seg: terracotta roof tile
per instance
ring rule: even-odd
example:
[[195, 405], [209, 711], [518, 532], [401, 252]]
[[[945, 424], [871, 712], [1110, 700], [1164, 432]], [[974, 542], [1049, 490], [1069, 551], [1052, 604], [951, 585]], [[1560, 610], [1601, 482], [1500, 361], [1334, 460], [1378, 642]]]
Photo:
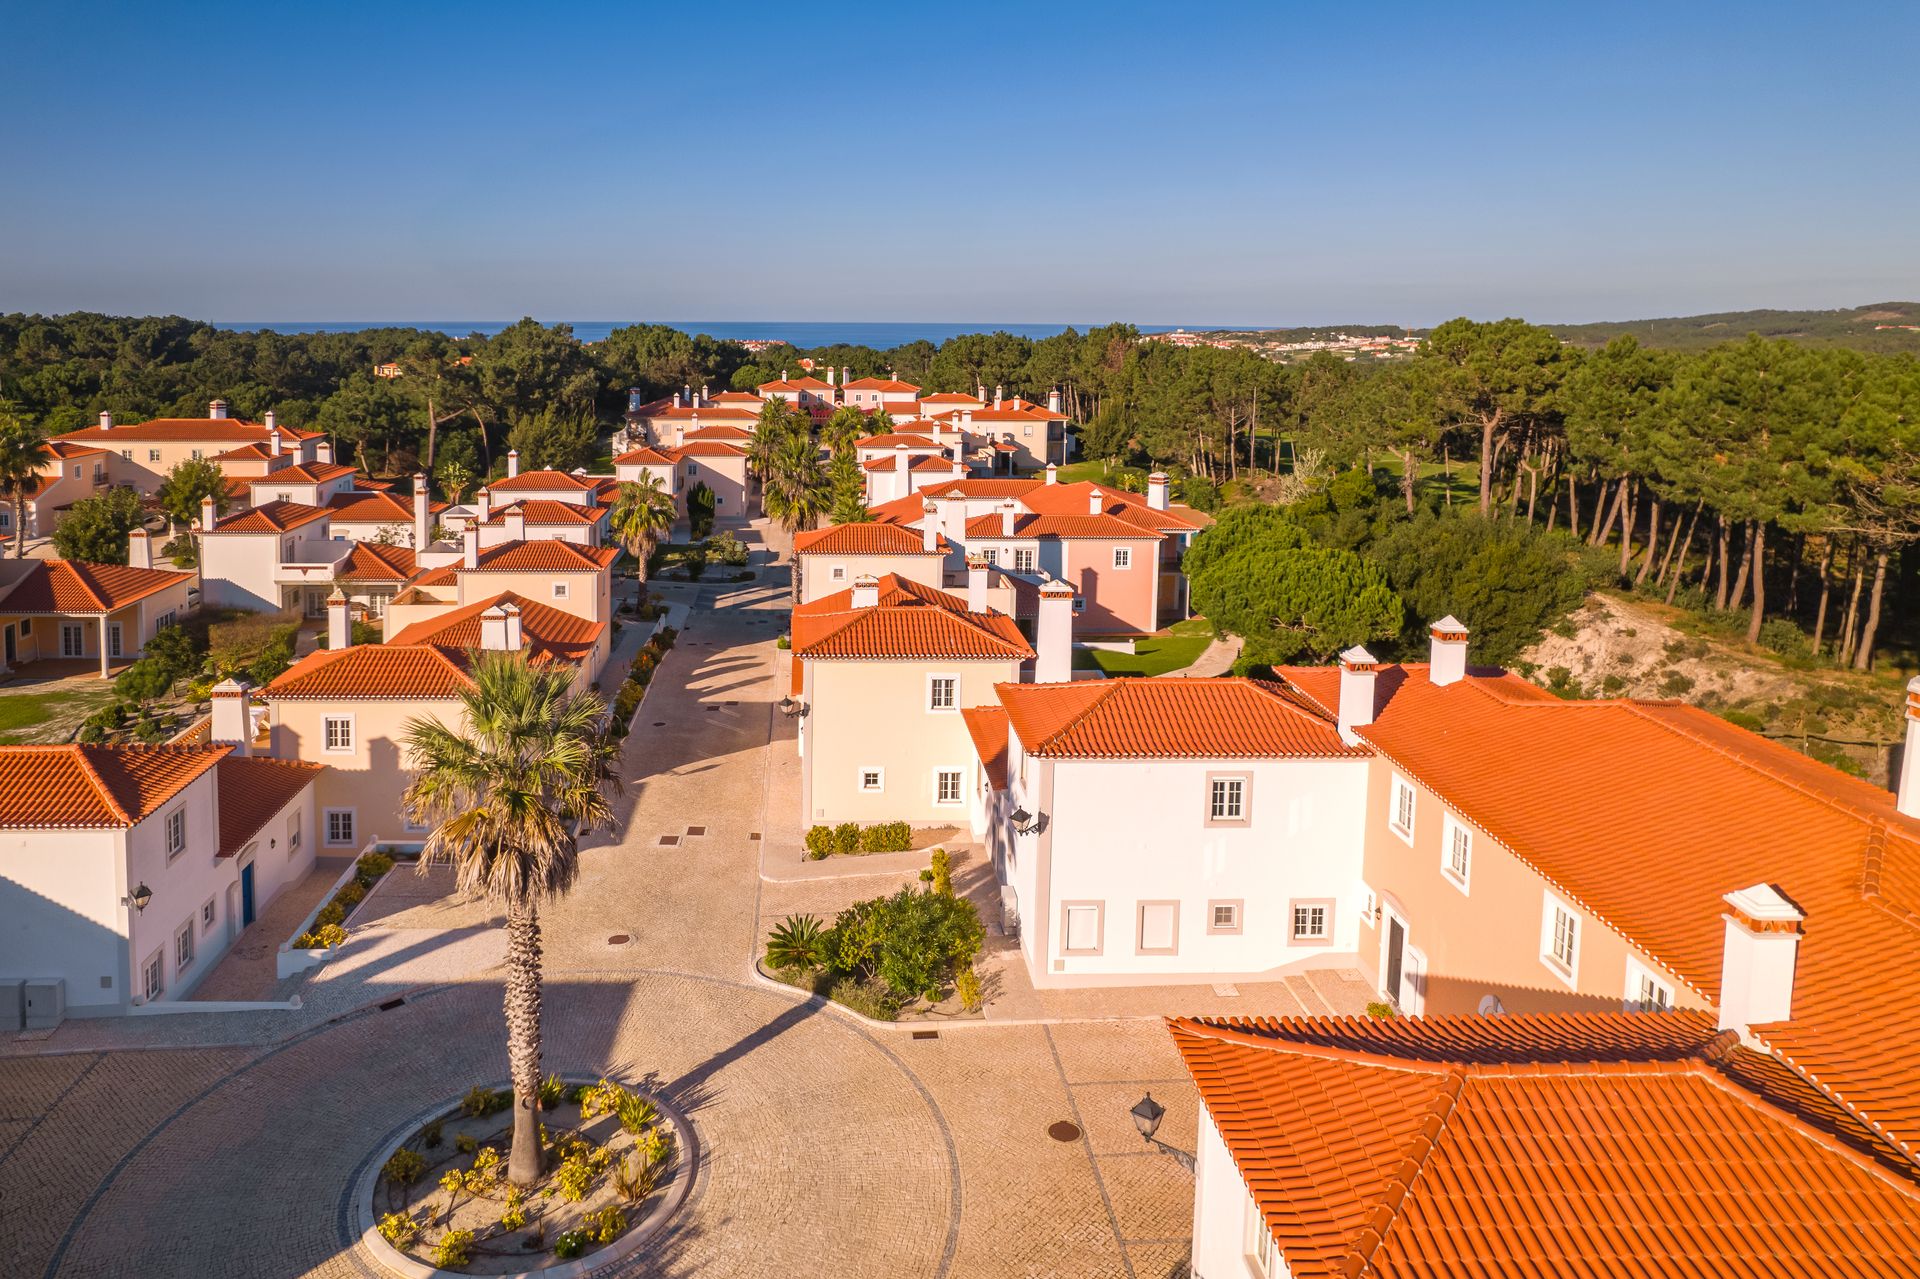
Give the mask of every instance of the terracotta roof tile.
[[406, 582], [418, 572], [416, 552], [409, 547], [367, 542], [354, 542], [345, 563], [336, 571], [336, 580], [362, 582]]
[[867, 522], [829, 526], [796, 534], [793, 540], [794, 554], [837, 554], [944, 555], [948, 549], [944, 538], [937, 539], [935, 551], [925, 550], [922, 532], [900, 525]]
[[213, 533], [283, 533], [329, 516], [333, 513], [327, 508], [286, 501], [274, 500], [216, 520]]
[[871, 390], [907, 394], [917, 394], [921, 388], [916, 385], [895, 379], [886, 379], [875, 377], [863, 377], [843, 383], [843, 389], [854, 390]]
[[[1164, 535], [1150, 528], [1111, 515], [1083, 513], [1076, 515], [1048, 515], [1016, 514], [1012, 536], [1016, 538], [1035, 538], [1111, 540], [1160, 540]], [[966, 528], [969, 539], [993, 539], [1005, 537], [1002, 514], [990, 513], [969, 518]]]
[[575, 492], [596, 487], [591, 480], [554, 470], [525, 471], [514, 477], [504, 477], [490, 481], [484, 487], [492, 494], [523, 492]]
[[65, 460], [87, 456], [107, 456], [110, 451], [104, 448], [87, 445], [64, 442], [58, 439], [46, 441], [47, 448], [54, 459]]
[[58, 560], [36, 561], [17, 585], [0, 600], [0, 608], [11, 613], [96, 613], [114, 609], [194, 579], [194, 573]]
[[459, 571], [582, 572], [604, 570], [618, 558], [621, 550], [613, 546], [584, 547], [553, 539], [537, 539], [505, 542], [479, 553], [476, 570], [467, 570], [456, 564], [452, 566]]
[[284, 807], [295, 800], [324, 769], [320, 764], [278, 759], [230, 755], [219, 761], [217, 771], [218, 785], [219, 857], [226, 858], [240, 853]]
[[999, 684], [995, 688], [1026, 751], [1038, 755], [1068, 758], [1244, 758], [1363, 757], [1370, 752], [1343, 744], [1334, 723], [1272, 683], [1237, 678], [1149, 679], [1136, 678], [1049, 684]]
[[879, 434], [862, 438], [855, 442], [856, 453], [872, 450], [885, 450], [890, 452], [899, 446], [909, 451], [917, 449], [930, 450], [938, 447], [932, 438], [918, 433], [895, 433]]
[[428, 570], [415, 579], [415, 585], [426, 586], [452, 586], [457, 584], [458, 564], [444, 565]]
[[[189, 442], [216, 441], [269, 441], [272, 431], [264, 425], [235, 418], [218, 419], [158, 418], [135, 424], [117, 424], [105, 431], [95, 426], [53, 437], [61, 441], [85, 443], [111, 449], [117, 440]], [[284, 440], [296, 442], [315, 437], [319, 434], [284, 425], [278, 428]]]
[[261, 691], [264, 699], [319, 699], [452, 700], [472, 684], [460, 664], [440, 649], [429, 645], [367, 644], [336, 650], [319, 650], [296, 663]]
[[614, 459], [616, 465], [638, 465], [671, 466], [679, 459], [671, 449], [660, 449], [649, 446], [645, 446], [628, 451]]
[[743, 458], [747, 456], [745, 449], [722, 441], [712, 440], [689, 439], [674, 451], [676, 457], [734, 457]]
[[992, 789], [1005, 790], [1007, 786], [1009, 757], [1008, 714], [1002, 706], [983, 706], [962, 708], [961, 714]]
[[505, 516], [510, 510], [522, 514], [527, 524], [537, 526], [577, 526], [597, 523], [603, 516], [603, 508], [597, 505], [583, 505], [549, 499], [524, 499], [495, 509], [485, 522], [486, 526], [503, 526], [506, 522]]
[[148, 817], [197, 778], [213, 768], [232, 747], [33, 745], [0, 747], [0, 829], [126, 828]]
[[[950, 473], [955, 465], [949, 458], [935, 454], [908, 455], [908, 470], [916, 472], [936, 471]], [[898, 468], [898, 462], [895, 456], [881, 455], [862, 462], [863, 469], [873, 472], [881, 472]]]
[[956, 660], [1027, 659], [1034, 652], [1011, 619], [1000, 613], [970, 613], [961, 598], [890, 574], [878, 578], [878, 602], [871, 607], [853, 608], [851, 589], [824, 596], [792, 611], [792, 652], [807, 658], [943, 658]]
[[313, 484], [322, 483], [352, 473], [354, 468], [342, 464], [330, 462], [295, 463], [275, 469], [263, 476], [248, 477], [250, 487], [258, 487], [279, 483]]
[[1153, 510], [1143, 495], [1088, 481], [1071, 483], [1041, 484], [1023, 496], [1023, 504], [1036, 514], [1083, 516], [1089, 512], [1091, 494], [1100, 493], [1103, 513], [1158, 531], [1176, 533], [1196, 531], [1210, 521], [1188, 510], [1173, 508], [1162, 511]]
[[578, 662], [588, 657], [607, 624], [594, 622], [509, 591], [406, 626], [387, 641], [393, 645], [429, 645], [458, 654], [481, 645], [482, 614], [497, 604], [512, 603], [520, 609], [522, 630], [529, 653], [536, 659]]
[[[390, 492], [356, 490], [352, 492], [334, 494], [326, 504], [335, 523], [359, 523], [410, 524], [413, 517], [412, 498], [397, 496]], [[429, 501], [429, 516], [447, 510], [448, 504], [441, 501]]]
[[682, 439], [686, 441], [715, 440], [726, 442], [741, 442], [750, 441], [754, 438], [753, 432], [729, 425], [709, 425], [686, 432]]

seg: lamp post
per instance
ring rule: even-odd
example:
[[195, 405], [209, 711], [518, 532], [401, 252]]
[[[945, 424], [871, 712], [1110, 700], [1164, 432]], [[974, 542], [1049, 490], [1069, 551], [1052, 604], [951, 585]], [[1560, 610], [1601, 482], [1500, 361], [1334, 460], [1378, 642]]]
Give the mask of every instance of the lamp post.
[[780, 712], [788, 718], [797, 718], [805, 716], [808, 709], [805, 703], [790, 696], [781, 699], [778, 705]]
[[153, 896], [152, 890], [143, 882], [131, 891], [126, 903], [133, 906], [137, 912], [142, 912], [150, 902]]
[[1165, 1108], [1155, 1101], [1149, 1092], [1129, 1112], [1143, 1140], [1170, 1155], [1190, 1174], [1196, 1172], [1194, 1155], [1159, 1140], [1154, 1136], [1165, 1114]]
[[1009, 818], [1015, 832], [1021, 835], [1027, 835], [1032, 834], [1039, 829], [1043, 818], [1032, 814], [1023, 808], [1016, 808]]

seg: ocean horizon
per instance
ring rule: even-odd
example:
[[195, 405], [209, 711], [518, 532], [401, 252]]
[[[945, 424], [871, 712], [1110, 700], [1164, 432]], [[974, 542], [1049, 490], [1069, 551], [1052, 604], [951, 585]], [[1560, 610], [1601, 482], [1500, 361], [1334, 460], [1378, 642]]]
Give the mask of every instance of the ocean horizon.
[[[923, 339], [938, 344], [962, 334], [1004, 332], [1034, 340], [1055, 336], [1071, 327], [1082, 333], [1099, 324], [1021, 323], [754, 321], [712, 321], [708, 322], [627, 320], [619, 321], [542, 321], [546, 323], [569, 323], [577, 339], [589, 343], [604, 340], [613, 329], [636, 324], [658, 324], [718, 340], [784, 340], [802, 349], [843, 344], [867, 346], [881, 351]], [[307, 333], [343, 333], [375, 328], [408, 328], [439, 332], [459, 338], [476, 333], [490, 337], [517, 321], [213, 321], [214, 327], [230, 331], [271, 331], [284, 334]], [[1140, 332], [1205, 331], [1229, 326], [1169, 325], [1138, 325]]]

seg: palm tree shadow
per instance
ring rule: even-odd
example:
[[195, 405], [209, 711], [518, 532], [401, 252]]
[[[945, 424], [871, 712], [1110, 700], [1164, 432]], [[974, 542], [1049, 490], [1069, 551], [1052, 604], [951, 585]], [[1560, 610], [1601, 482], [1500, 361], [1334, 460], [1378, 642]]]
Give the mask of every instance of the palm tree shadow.
[[798, 1003], [728, 1046], [717, 1051], [673, 1080], [654, 1089], [661, 1097], [691, 1116], [717, 1096], [710, 1082], [719, 1072], [819, 1012], [824, 1001], [809, 999]]

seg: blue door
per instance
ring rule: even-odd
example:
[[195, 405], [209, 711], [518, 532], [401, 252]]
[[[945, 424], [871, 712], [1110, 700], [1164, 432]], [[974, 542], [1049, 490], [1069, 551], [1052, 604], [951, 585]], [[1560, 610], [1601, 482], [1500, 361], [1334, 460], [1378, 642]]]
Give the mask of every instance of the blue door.
[[242, 907], [242, 927], [249, 925], [255, 920], [254, 867], [251, 863], [241, 869]]

